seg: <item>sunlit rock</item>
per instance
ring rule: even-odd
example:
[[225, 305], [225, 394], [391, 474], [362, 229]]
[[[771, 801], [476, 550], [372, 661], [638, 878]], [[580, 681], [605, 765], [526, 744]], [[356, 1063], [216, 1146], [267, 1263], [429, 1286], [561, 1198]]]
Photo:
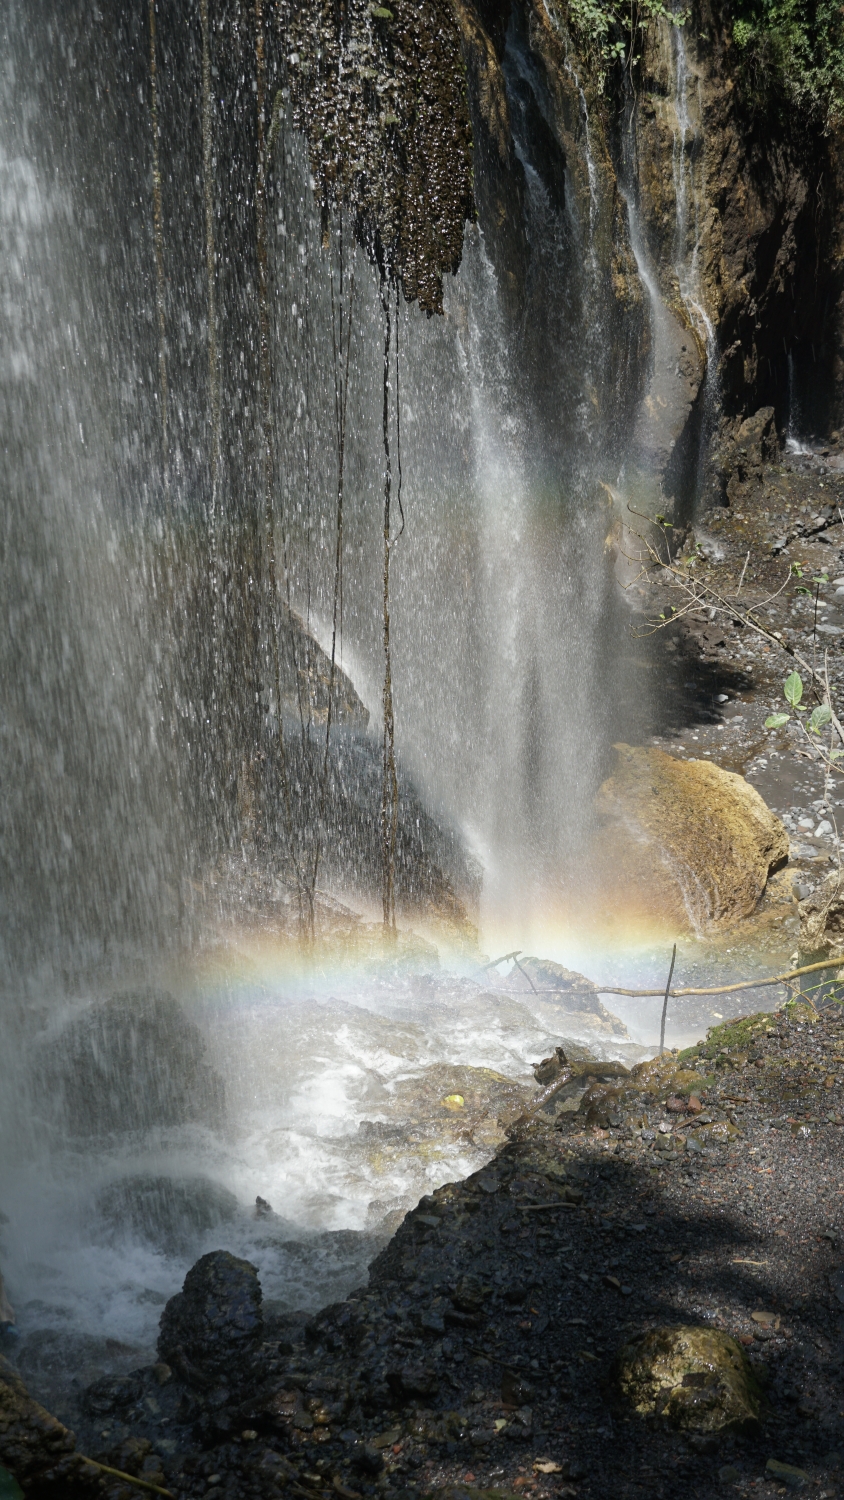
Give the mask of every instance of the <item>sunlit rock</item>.
[[599, 790], [597, 806], [603, 825], [602, 840], [611, 852], [612, 869], [608, 873], [620, 896], [670, 922], [700, 933], [727, 928], [753, 912], [765, 888], [768, 876], [787, 861], [789, 842], [785, 827], [744, 778], [703, 760], [682, 761], [658, 749], [616, 745], [616, 768]]
[[658, 1417], [677, 1427], [690, 1432], [711, 1433], [753, 1427], [760, 1417], [761, 1393], [751, 1367], [739, 1345], [731, 1336], [711, 1328], [687, 1327], [651, 1329], [621, 1348], [614, 1363], [613, 1376], [619, 1394], [642, 1417]]

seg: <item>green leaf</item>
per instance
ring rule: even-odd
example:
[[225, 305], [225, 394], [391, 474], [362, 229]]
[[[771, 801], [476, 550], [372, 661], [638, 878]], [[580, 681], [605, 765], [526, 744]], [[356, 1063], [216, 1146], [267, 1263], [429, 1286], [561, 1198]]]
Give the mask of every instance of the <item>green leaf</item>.
[[785, 681], [784, 686], [784, 695], [787, 701], [791, 706], [796, 708], [803, 696], [803, 687], [802, 680], [799, 674], [795, 671], [790, 674]]
[[790, 721], [790, 715], [782, 713], [774, 713], [765, 720], [765, 727], [769, 729], [776, 729], [781, 727]]
[[816, 707], [813, 711], [808, 721], [808, 728], [817, 734], [832, 718], [832, 712], [828, 705], [823, 704]]
[[812, 576], [812, 582], [816, 584], [826, 584], [830, 581], [828, 575], [824, 573], [825, 574]]
[[844, 755], [844, 751], [837, 749], [833, 749], [828, 752], [828, 756], [830, 760], [834, 760], [839, 758]]
[[370, 5], [369, 11], [374, 18], [391, 21], [395, 18], [393, 12], [384, 6], [376, 5]]
[[0, 1500], [24, 1500], [23, 1492], [12, 1474], [4, 1467], [0, 1465]]
[[795, 589], [795, 593], [809, 595], [811, 594], [811, 590], [804, 586], [800, 586]]

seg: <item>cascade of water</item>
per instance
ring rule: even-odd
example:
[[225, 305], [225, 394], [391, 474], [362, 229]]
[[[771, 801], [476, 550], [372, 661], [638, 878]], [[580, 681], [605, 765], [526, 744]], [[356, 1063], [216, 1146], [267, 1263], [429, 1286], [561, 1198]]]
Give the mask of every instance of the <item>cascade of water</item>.
[[714, 429], [720, 405], [718, 382], [718, 348], [716, 330], [706, 306], [701, 279], [701, 207], [705, 201], [703, 175], [702, 110], [699, 79], [695, 88], [695, 120], [691, 114], [688, 60], [684, 25], [672, 25], [670, 29], [672, 46], [674, 115], [672, 170], [675, 205], [674, 265], [680, 297], [691, 327], [702, 345], [705, 355], [704, 377], [700, 400], [703, 415], [699, 440], [696, 491], [700, 494], [707, 446]]
[[[378, 275], [338, 221], [322, 222], [303, 144], [276, 113], [254, 156], [253, 77], [264, 123], [269, 112], [260, 52], [242, 78], [218, 35], [216, 6], [202, 0], [195, 30], [157, 22], [155, 131], [150, 142], [146, 40], [133, 12], [113, 31], [92, 27], [86, 6], [69, 29], [56, 0], [42, 68], [34, 74], [32, 8], [12, 0], [0, 68], [0, 283], [13, 321], [0, 364], [4, 443], [2, 810], [2, 998], [20, 1033], [0, 1058], [0, 1128], [10, 1290], [26, 1330], [96, 1326], [149, 1347], [160, 1303], [223, 1224], [228, 1242], [260, 1262], [267, 1292], [310, 1306], [358, 1280], [373, 1241], [325, 1239], [338, 1231], [383, 1232], [419, 1190], [477, 1165], [494, 1138], [443, 1137], [434, 1155], [417, 1152], [410, 1125], [420, 1097], [470, 1091], [470, 1065], [528, 1078], [527, 1061], [591, 1024], [512, 1000], [488, 1001], [489, 976], [306, 974], [249, 935], [258, 980], [235, 967], [216, 979], [172, 955], [192, 920], [208, 941], [253, 902], [255, 865], [270, 913], [288, 896], [285, 836], [332, 891], [368, 912], [363, 877], [377, 819], [377, 748], [358, 721], [330, 726], [323, 678], [334, 650], [377, 720], [383, 668], [384, 327]], [[406, 532], [390, 557], [390, 646], [401, 798], [414, 812], [418, 849], [436, 845], [447, 898], [450, 826], [458, 826], [487, 862], [484, 915], [491, 941], [547, 944], [585, 876], [593, 800], [625, 675], [622, 622], [606, 554], [607, 506], [595, 500], [614, 416], [606, 399], [606, 338], [584, 252], [600, 204], [585, 111], [590, 224], [578, 223], [574, 194], [554, 194], [522, 141], [531, 259], [524, 330], [508, 326], [481, 233], [473, 227], [441, 320], [401, 308], [401, 434]], [[327, 654], [288, 641], [277, 674], [271, 644], [286, 601], [308, 621]], [[333, 280], [340, 253], [356, 288], [340, 380], [331, 317], [351, 294]], [[170, 494], [163, 494], [158, 388], [161, 347], [166, 348]], [[286, 1206], [271, 1235], [242, 1206], [257, 1194]], [[287, 831], [278, 743], [287, 727], [294, 808]], [[157, 301], [156, 258], [165, 223], [169, 295]], [[622, 1029], [605, 1024], [604, 1046], [626, 1046]], [[151, 171], [162, 186], [150, 225]], [[319, 779], [330, 740], [329, 796]], [[428, 798], [412, 800], [408, 768]], [[400, 1143], [385, 1168], [384, 1136]], [[172, 320], [162, 347], [159, 306]]]

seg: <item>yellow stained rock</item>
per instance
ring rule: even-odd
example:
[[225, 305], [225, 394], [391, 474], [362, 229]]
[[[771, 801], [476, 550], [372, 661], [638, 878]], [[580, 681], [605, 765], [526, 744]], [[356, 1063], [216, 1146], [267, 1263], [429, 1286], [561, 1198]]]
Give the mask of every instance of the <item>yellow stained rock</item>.
[[737, 1341], [721, 1331], [703, 1327], [685, 1326], [649, 1330], [621, 1348], [614, 1363], [613, 1376], [620, 1395], [640, 1416], [656, 1416], [683, 1430], [705, 1433], [749, 1427], [758, 1421], [761, 1402], [760, 1390], [746, 1356]]
[[683, 761], [657, 749], [616, 744], [616, 768], [599, 790], [596, 807], [604, 825], [604, 844], [616, 873], [615, 882], [633, 903], [661, 912], [666, 918], [695, 932], [726, 929], [754, 911], [770, 874], [787, 862], [789, 843], [784, 825], [768, 808], [757, 791], [740, 776], [704, 760]]
[[442, 1101], [443, 1106], [452, 1111], [456, 1111], [462, 1109], [465, 1104], [465, 1100], [463, 1096], [455, 1093], [446, 1096]]

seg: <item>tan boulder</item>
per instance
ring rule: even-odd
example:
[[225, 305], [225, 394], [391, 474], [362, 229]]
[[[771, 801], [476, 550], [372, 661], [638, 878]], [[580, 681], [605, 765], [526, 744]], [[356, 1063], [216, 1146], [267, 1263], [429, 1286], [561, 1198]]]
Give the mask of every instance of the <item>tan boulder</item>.
[[683, 1430], [705, 1434], [753, 1427], [759, 1422], [761, 1393], [748, 1359], [735, 1339], [720, 1331], [704, 1327], [682, 1326], [654, 1328], [633, 1339], [620, 1350], [614, 1362], [613, 1377], [618, 1394], [642, 1417], [657, 1417]]
[[661, 913], [665, 918], [699, 933], [727, 928], [753, 912], [772, 872], [787, 862], [789, 843], [785, 827], [743, 777], [704, 760], [681, 761], [657, 749], [616, 744], [616, 769], [598, 790], [597, 809], [604, 826], [607, 857], [611, 861], [614, 885], [630, 889], [634, 905]]

